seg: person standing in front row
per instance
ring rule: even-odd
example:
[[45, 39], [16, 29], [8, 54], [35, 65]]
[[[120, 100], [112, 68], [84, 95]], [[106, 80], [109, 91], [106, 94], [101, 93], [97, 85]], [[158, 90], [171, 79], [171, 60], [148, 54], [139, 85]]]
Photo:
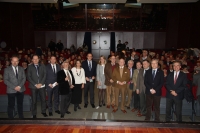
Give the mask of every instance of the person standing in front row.
[[82, 108], [78, 105], [81, 104], [82, 100], [82, 91], [84, 88], [85, 82], [86, 84], [85, 76], [85, 72], [83, 68], [81, 66], [81, 61], [79, 60], [77, 60], [75, 65], [76, 66], [71, 69], [71, 70], [73, 74], [75, 81], [75, 86], [73, 90], [72, 96], [71, 103], [74, 104], [74, 111], [77, 111], [77, 108], [80, 109]]
[[69, 71], [69, 62], [66, 61], [62, 63], [63, 70], [60, 70], [57, 74], [57, 82], [59, 85], [59, 90], [61, 97], [60, 111], [61, 115], [61, 116], [59, 117], [64, 118], [65, 113], [70, 114], [72, 113], [68, 111], [68, 109], [71, 101], [72, 91], [73, 87], [74, 89], [75, 83], [74, 77], [71, 71], [70, 69]]
[[133, 60], [129, 60], [127, 66], [128, 64], [128, 68], [130, 72], [130, 79], [128, 83], [127, 82], [127, 87], [125, 93], [125, 100], [126, 98], [126, 94], [128, 96], [128, 100], [126, 102], [125, 107], [127, 107], [127, 109], [130, 109], [130, 104], [132, 99], [133, 87], [133, 83], [132, 79], [134, 74], [134, 67], [133, 69], [134, 64]]
[[[146, 96], [145, 94], [146, 88], [144, 83], [146, 71], [150, 69], [149, 68], [150, 64], [148, 60], [144, 60], [142, 63], [143, 68], [139, 70], [139, 71], [136, 84], [136, 93], [139, 94], [139, 98], [140, 104], [137, 116], [140, 117], [145, 116], [146, 114]], [[134, 110], [131, 111], [134, 112]]]
[[161, 89], [164, 83], [164, 72], [158, 68], [158, 60], [156, 59], [152, 59], [151, 63], [151, 67], [153, 67], [147, 71], [146, 70], [145, 78], [144, 82], [146, 87], [146, 101], [147, 111], [145, 120], [148, 121], [150, 121], [151, 115], [151, 111], [153, 103], [154, 103], [155, 115], [155, 121], [160, 121], [160, 105], [161, 93]]
[[106, 62], [106, 60], [104, 56], [100, 56], [99, 64], [97, 66], [96, 73], [97, 73], [96, 75], [97, 87], [99, 90], [98, 94], [99, 102], [99, 107], [103, 106], [101, 105], [105, 106], [105, 96], [106, 92], [105, 77], [104, 70]]
[[177, 122], [182, 122], [182, 101], [184, 98], [184, 91], [187, 86], [187, 75], [181, 71], [180, 72], [181, 64], [179, 61], [175, 61], [174, 63], [173, 61], [173, 66], [174, 72], [168, 74], [166, 81], [166, 87], [167, 91], [166, 98], [166, 122], [169, 122], [171, 119], [171, 108], [173, 104], [174, 103], [175, 103], [175, 107], [176, 119]]
[[118, 101], [119, 95], [120, 93], [121, 95], [121, 110], [123, 113], [127, 113], [125, 109], [124, 108], [125, 95], [125, 91], [127, 87], [127, 84], [130, 80], [130, 71], [125, 65], [125, 60], [122, 58], [120, 58], [119, 61], [119, 67], [115, 68], [112, 75], [112, 78], [115, 84], [114, 83], [115, 91], [115, 106], [113, 112], [115, 113], [118, 109], [119, 99]]
[[[118, 67], [118, 63], [116, 63], [116, 58], [113, 54], [110, 58], [110, 62], [106, 63], [104, 71], [105, 77], [105, 84], [107, 88], [106, 87], [107, 102], [107, 108], [110, 108], [111, 105], [114, 110], [115, 102], [115, 93], [114, 82], [112, 78], [112, 74], [114, 70], [114, 69]], [[111, 97], [112, 94], [112, 99]]]
[[29, 88], [31, 89], [32, 95], [32, 112], [33, 118], [38, 118], [36, 117], [37, 113], [37, 97], [38, 93], [39, 93], [41, 101], [41, 112], [44, 117], [47, 117], [46, 110], [46, 96], [45, 87], [46, 73], [46, 67], [42, 64], [39, 63], [39, 56], [37, 55], [33, 55], [32, 60], [33, 64], [29, 65], [28, 67], [27, 74], [27, 78], [29, 82]]
[[19, 66], [18, 67], [19, 62], [19, 58], [16, 56], [12, 56], [11, 61], [11, 66], [10, 66], [4, 70], [4, 83], [5, 83], [7, 87], [8, 103], [8, 108], [7, 113], [8, 111], [8, 117], [9, 119], [13, 119], [14, 118], [13, 113], [15, 105], [15, 97], [17, 100], [17, 109], [20, 120], [24, 118], [23, 113], [23, 103], [25, 87], [24, 86], [26, 79], [25, 73], [23, 68]]
[[97, 66], [96, 62], [92, 60], [92, 55], [93, 57], [92, 53], [88, 53], [87, 56], [87, 60], [83, 61], [82, 64], [82, 68], [84, 69], [85, 73], [86, 83], [84, 87], [84, 108], [87, 108], [88, 104], [88, 90], [90, 93], [90, 103], [93, 109], [94, 107], [95, 109], [94, 100], [94, 82], [96, 75], [96, 66]]
[[61, 68], [60, 67], [57, 63], [56, 65], [56, 58], [53, 54], [50, 58], [50, 62], [46, 67], [46, 81], [45, 85], [46, 84], [48, 99], [48, 104], [49, 116], [53, 116], [52, 101], [52, 97], [54, 100], [54, 109], [55, 113], [60, 114], [59, 107], [59, 93], [57, 81], [57, 72], [60, 71]]

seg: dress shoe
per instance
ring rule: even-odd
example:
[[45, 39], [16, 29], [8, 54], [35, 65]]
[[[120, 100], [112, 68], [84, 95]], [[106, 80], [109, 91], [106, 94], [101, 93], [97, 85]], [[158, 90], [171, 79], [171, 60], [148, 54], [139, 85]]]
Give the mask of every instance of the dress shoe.
[[55, 113], [60, 114], [60, 111], [58, 110], [56, 110]]
[[95, 105], [93, 104], [91, 104], [92, 108], [95, 108]]
[[78, 106], [74, 105], [74, 111], [77, 111], [77, 107]]
[[66, 112], [67, 114], [71, 114], [71, 112], [67, 111]]
[[60, 118], [64, 118], [64, 115], [61, 115]]
[[87, 108], [88, 104], [86, 104], [85, 103], [84, 108]]
[[107, 108], [110, 108], [110, 105], [107, 105]]
[[121, 110], [123, 113], [127, 113], [127, 111], [125, 110]]
[[130, 107], [127, 107], [127, 109], [130, 109]]
[[131, 111], [134, 112], [138, 110], [133, 108]]
[[43, 113], [41, 114], [45, 117], [49, 116], [45, 113]]
[[81, 108], [78, 104], [78, 109], [82, 109]]
[[107, 105], [105, 104], [104, 102], [103, 106]]
[[138, 113], [137, 116], [140, 117], [145, 116], [140, 113]]
[[36, 115], [33, 115], [33, 119], [36, 119], [37, 118]]
[[53, 116], [52, 112], [49, 112], [49, 116]]
[[114, 110], [115, 105], [111, 104], [113, 105], [111, 105]]
[[99, 107], [102, 107], [102, 105], [99, 105]]
[[114, 113], [117, 112], [118, 109], [114, 109], [112, 112]]

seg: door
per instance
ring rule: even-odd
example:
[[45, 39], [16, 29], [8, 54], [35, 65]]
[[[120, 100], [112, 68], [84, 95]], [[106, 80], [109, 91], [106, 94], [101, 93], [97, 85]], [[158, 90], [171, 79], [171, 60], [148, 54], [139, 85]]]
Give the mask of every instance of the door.
[[92, 43], [91, 42], [92, 46], [92, 51], [93, 57], [96, 61], [96, 59], [98, 60], [102, 54], [103, 55], [104, 55], [107, 60], [107, 58], [110, 53], [110, 33], [108, 32], [95, 32], [93, 33], [92, 33], [91, 37], [92, 41], [91, 39]]

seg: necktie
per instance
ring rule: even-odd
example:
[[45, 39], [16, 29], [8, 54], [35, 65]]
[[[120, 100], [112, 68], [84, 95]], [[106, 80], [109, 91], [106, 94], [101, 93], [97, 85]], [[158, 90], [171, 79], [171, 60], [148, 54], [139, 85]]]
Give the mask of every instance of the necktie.
[[177, 76], [177, 71], [174, 79], [174, 84], [176, 84], [178, 74]]
[[155, 70], [153, 70], [153, 72], [152, 77], [153, 75], [153, 81], [155, 77]]
[[17, 67], [15, 67], [15, 72], [17, 80], [18, 78], [18, 76]]
[[146, 71], [148, 70], [144, 70], [143, 77], [145, 77]]
[[39, 76], [39, 67], [40, 66], [36, 65], [36, 70], [38, 78]]
[[91, 61], [89, 61], [89, 70], [90, 72], [92, 68], [91, 64]]
[[69, 73], [69, 71], [67, 71], [66, 70], [67, 76], [69, 80], [68, 83], [69, 81], [69, 86], [71, 86], [71, 79]]
[[53, 73], [56, 74], [55, 68], [53, 64]]
[[132, 78], [132, 72], [130, 68], [130, 78]]
[[122, 77], [123, 72], [123, 68], [121, 66], [120, 68], [120, 76]]

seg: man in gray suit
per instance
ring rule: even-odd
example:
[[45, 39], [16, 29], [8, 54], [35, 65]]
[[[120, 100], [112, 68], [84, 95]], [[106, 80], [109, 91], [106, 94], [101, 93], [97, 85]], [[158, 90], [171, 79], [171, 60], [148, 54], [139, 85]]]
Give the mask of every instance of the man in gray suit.
[[195, 68], [196, 74], [193, 75], [193, 84], [199, 87], [197, 89], [197, 93], [196, 96], [198, 97], [198, 101], [200, 105], [200, 67], [196, 67], [198, 68]]
[[25, 73], [23, 68], [19, 66], [18, 67], [19, 59], [17, 56], [12, 56], [11, 61], [11, 66], [7, 67], [4, 72], [4, 82], [7, 86], [8, 104], [8, 118], [12, 119], [14, 118], [13, 114], [15, 103], [15, 97], [17, 100], [17, 109], [20, 120], [24, 118], [23, 113], [23, 103], [25, 87], [24, 86], [26, 79]]
[[52, 111], [52, 98], [54, 94], [54, 107], [55, 113], [56, 113], [60, 114], [59, 107], [59, 93], [57, 81], [57, 72], [61, 70], [59, 65], [57, 64], [56, 63], [56, 57], [52, 55], [50, 58], [50, 65], [49, 63], [46, 67], [46, 83], [45, 83], [46, 85], [48, 97], [48, 104], [49, 116], [53, 116]]
[[29, 65], [28, 67], [27, 74], [27, 78], [29, 82], [29, 88], [31, 89], [32, 95], [32, 110], [33, 118], [36, 118], [37, 110], [37, 97], [38, 93], [39, 93], [41, 101], [41, 110], [44, 117], [47, 117], [46, 110], [46, 105], [45, 96], [46, 98], [45, 89], [46, 72], [46, 70], [45, 65], [39, 63], [39, 59], [38, 55], [33, 55], [32, 60], [33, 64]]
[[137, 115], [138, 117], [145, 116], [146, 114], [146, 96], [145, 92], [146, 88], [144, 84], [144, 79], [146, 71], [149, 69], [150, 64], [148, 60], [144, 60], [142, 63], [143, 67], [143, 69], [140, 69], [138, 75], [136, 86], [136, 93], [139, 94], [140, 100], [140, 109]]

